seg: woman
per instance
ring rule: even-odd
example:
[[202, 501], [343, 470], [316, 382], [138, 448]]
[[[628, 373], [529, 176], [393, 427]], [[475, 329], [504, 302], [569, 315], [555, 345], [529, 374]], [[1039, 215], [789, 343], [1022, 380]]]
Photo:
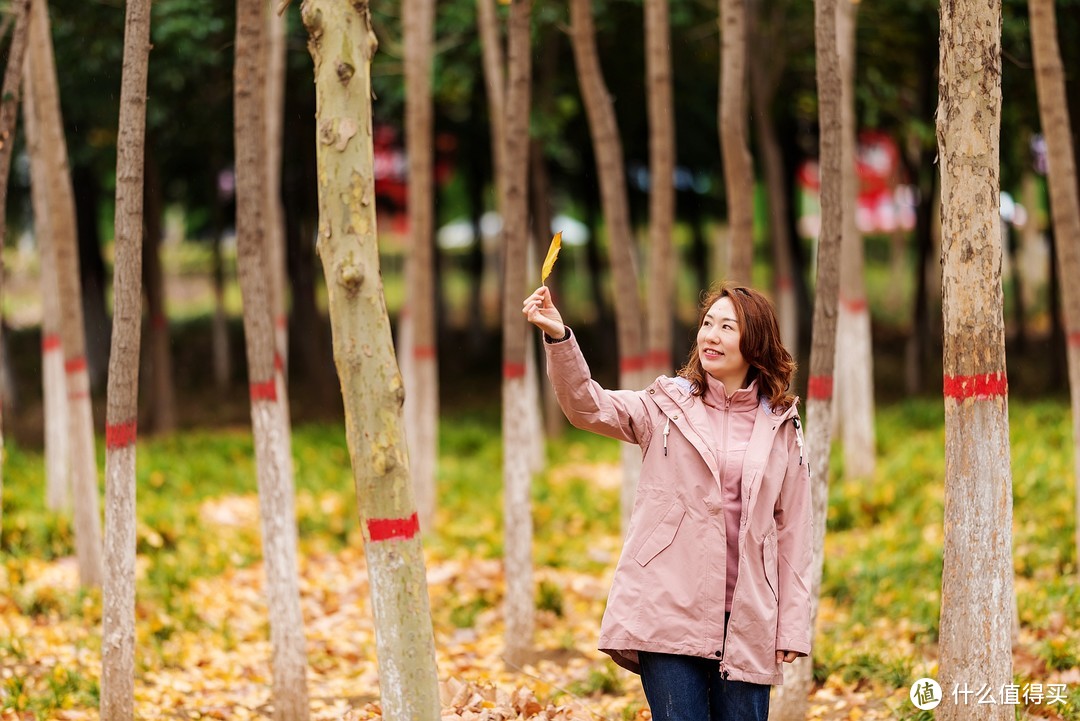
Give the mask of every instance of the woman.
[[781, 344], [776, 316], [768, 299], [750, 288], [724, 285], [703, 299], [695, 342], [677, 378], [659, 377], [645, 391], [607, 391], [594, 381], [573, 335], [543, 286], [523, 301], [523, 315], [544, 332], [549, 376], [563, 411], [575, 426], [641, 446], [643, 463], [632, 515], [602, 622], [599, 646], [618, 664], [641, 675], [646, 697], [656, 721], [766, 721], [771, 685], [783, 683], [782, 665], [810, 652], [811, 495], [795, 398], [787, 392], [796, 364]]

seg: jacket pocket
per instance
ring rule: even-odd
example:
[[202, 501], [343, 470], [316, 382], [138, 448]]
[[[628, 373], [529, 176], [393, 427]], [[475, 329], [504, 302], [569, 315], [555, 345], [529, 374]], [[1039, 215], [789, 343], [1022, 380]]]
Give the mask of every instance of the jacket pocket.
[[774, 600], [778, 601], [778, 563], [776, 545], [776, 533], [772, 531], [766, 537], [763, 544], [763, 561], [766, 581], [772, 593]]
[[671, 545], [685, 515], [685, 511], [678, 501], [674, 501], [646, 538], [634, 555], [635, 560], [644, 567], [662, 551]]

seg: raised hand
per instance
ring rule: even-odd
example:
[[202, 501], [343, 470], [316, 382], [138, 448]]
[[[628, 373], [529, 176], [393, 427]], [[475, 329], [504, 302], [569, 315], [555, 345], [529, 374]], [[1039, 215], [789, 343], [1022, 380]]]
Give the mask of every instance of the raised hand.
[[550, 289], [545, 286], [541, 286], [523, 301], [523, 314], [529, 322], [535, 325], [552, 338], [559, 339], [563, 338], [566, 329], [560, 313], [552, 301]]

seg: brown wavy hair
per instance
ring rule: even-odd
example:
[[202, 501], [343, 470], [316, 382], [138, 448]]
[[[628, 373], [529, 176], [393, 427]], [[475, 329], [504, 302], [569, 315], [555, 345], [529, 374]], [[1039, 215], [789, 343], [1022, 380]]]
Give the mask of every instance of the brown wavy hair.
[[[740, 330], [740, 352], [750, 366], [746, 382], [757, 379], [759, 396], [766, 397], [771, 408], [778, 411], [787, 409], [796, 399], [788, 392], [796, 367], [793, 357], [782, 344], [778, 322], [772, 303], [759, 292], [747, 287], [724, 283], [703, 295], [696, 329], [700, 330], [706, 313], [720, 299], [726, 297], [731, 300]], [[686, 363], [677, 373], [694, 384], [693, 395], [702, 396], [707, 388], [706, 373], [700, 361], [695, 330], [695, 337]]]

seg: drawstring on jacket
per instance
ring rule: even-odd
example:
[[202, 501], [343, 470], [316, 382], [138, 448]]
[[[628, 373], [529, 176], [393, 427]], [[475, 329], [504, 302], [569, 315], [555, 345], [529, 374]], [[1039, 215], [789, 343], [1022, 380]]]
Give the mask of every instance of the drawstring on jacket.
[[803, 465], [803, 449], [804, 443], [801, 431], [801, 423], [797, 417], [793, 417], [792, 421], [794, 425], [796, 433], [796, 442], [799, 448], [800, 456], [799, 464]]
[[663, 434], [664, 440], [664, 444], [663, 448], [665, 458], [668, 454], [668, 436], [670, 432], [670, 424], [671, 422], [670, 417], [666, 418], [665, 426]]

